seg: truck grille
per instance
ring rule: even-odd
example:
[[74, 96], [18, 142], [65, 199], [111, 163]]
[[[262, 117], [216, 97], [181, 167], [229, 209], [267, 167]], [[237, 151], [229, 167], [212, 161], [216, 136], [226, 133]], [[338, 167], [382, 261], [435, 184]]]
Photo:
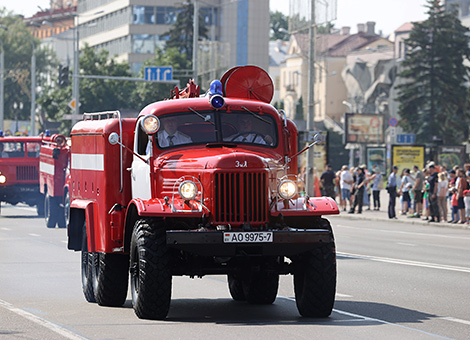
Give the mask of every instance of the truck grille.
[[267, 188], [266, 173], [215, 173], [214, 188], [215, 192], [214, 199], [214, 208], [215, 223], [242, 223], [246, 222], [255, 223], [264, 223], [267, 219]]
[[16, 177], [18, 181], [24, 180], [25, 181], [37, 181], [39, 177], [38, 176], [38, 171], [36, 166], [17, 166], [16, 171]]

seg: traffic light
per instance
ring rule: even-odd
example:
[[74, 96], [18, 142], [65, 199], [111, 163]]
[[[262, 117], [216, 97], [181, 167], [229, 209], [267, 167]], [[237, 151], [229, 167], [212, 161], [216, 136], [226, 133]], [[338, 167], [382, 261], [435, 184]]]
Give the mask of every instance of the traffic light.
[[60, 87], [65, 87], [69, 86], [69, 68], [70, 67], [61, 65], [60, 64], [59, 69], [58, 83]]

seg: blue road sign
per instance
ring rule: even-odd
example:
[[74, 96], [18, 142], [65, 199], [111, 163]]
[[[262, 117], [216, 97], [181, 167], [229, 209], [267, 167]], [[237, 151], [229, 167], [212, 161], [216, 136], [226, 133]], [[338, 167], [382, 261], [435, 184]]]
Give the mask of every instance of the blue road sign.
[[145, 67], [145, 80], [159, 81], [166, 80], [172, 80], [172, 71], [173, 73], [172, 67]]
[[397, 134], [396, 139], [397, 144], [415, 144], [415, 134]]

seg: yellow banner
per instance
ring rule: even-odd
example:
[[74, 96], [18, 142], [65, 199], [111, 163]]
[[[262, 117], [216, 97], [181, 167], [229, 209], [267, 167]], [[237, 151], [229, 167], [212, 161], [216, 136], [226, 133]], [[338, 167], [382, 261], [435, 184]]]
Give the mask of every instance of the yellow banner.
[[412, 170], [414, 165], [417, 165], [420, 169], [424, 168], [425, 150], [425, 146], [404, 146], [392, 145], [392, 166], [398, 166], [398, 175], [401, 175], [402, 170], [406, 168]]

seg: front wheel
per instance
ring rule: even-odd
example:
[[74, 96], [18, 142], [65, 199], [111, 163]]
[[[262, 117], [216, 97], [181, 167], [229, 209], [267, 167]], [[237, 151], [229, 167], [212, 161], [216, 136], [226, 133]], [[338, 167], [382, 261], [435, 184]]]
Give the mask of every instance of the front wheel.
[[234, 301], [246, 301], [246, 298], [243, 289], [243, 284], [241, 279], [237, 276], [232, 274], [228, 274], [228, 283], [229, 291]]
[[336, 261], [335, 244], [332, 242], [328, 244], [300, 255], [292, 259], [294, 267], [294, 286], [296, 302], [297, 307], [300, 314], [305, 317], [328, 317], [331, 313], [334, 305], [336, 286]]
[[279, 275], [280, 274], [266, 271], [255, 273], [251, 273], [248, 277], [243, 280], [243, 285], [244, 295], [249, 303], [254, 304], [272, 304], [275, 300], [277, 295], [279, 282]]
[[169, 310], [171, 298], [172, 277], [170, 267], [170, 257], [166, 243], [166, 231], [158, 220], [149, 218], [138, 220], [135, 225], [131, 238], [130, 257], [130, 266], [132, 301], [134, 310], [137, 316], [142, 319], [162, 320], [166, 318]]
[[55, 205], [54, 198], [52, 197], [48, 194], [45, 195], [44, 204], [45, 215], [46, 227], [49, 228], [54, 228], [56, 224], [56, 216], [55, 209], [54, 203]]

